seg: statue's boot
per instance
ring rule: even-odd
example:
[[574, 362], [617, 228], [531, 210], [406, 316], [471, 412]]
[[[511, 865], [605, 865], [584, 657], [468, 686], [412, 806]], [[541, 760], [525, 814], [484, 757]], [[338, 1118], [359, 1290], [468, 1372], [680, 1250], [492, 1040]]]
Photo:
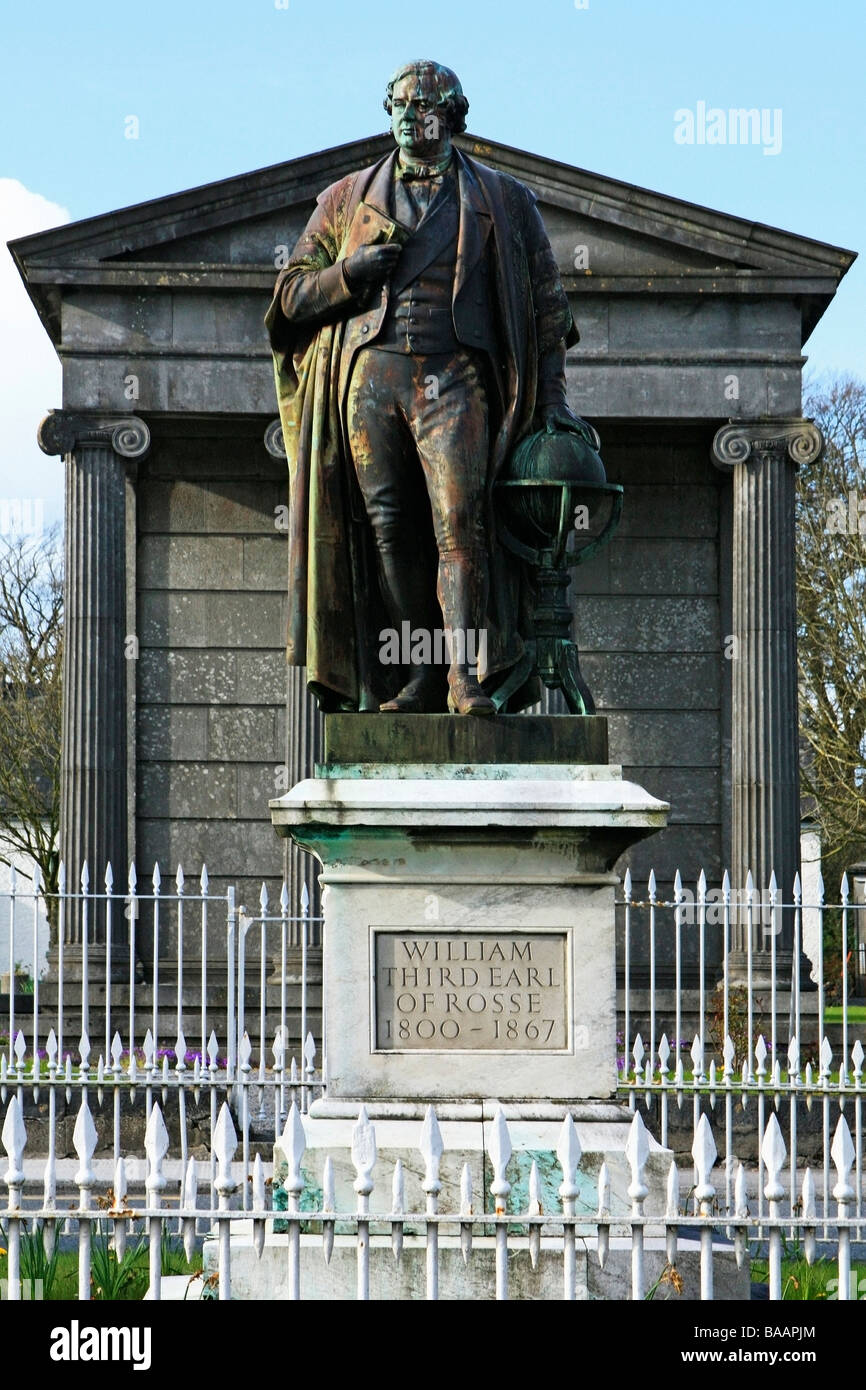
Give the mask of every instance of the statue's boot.
[[[432, 643], [432, 634], [442, 621], [432, 594], [430, 577], [418, 560], [418, 552], [410, 552], [400, 545], [380, 548], [378, 554], [380, 581], [384, 600], [391, 621], [399, 633], [403, 621], [408, 621], [413, 632], [428, 632]], [[409, 663], [408, 679], [396, 695], [378, 706], [382, 712], [419, 713], [442, 712], [445, 701], [445, 682], [442, 670], [426, 664]]]
[[496, 712], [493, 702], [483, 691], [468, 659], [472, 656], [476, 664], [486, 635], [485, 622], [488, 585], [485, 553], [473, 550], [454, 550], [441, 555], [438, 576], [438, 593], [446, 630], [451, 632], [451, 662], [448, 673], [448, 707], [450, 712], [464, 715], [489, 716]]

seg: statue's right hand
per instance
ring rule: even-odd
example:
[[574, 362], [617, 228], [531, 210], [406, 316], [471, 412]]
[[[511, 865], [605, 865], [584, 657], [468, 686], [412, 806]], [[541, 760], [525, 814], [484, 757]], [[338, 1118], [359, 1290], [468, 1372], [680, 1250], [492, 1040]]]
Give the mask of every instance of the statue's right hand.
[[364, 288], [382, 283], [393, 270], [400, 255], [402, 248], [398, 243], [391, 242], [382, 244], [361, 247], [348, 257], [344, 263], [344, 270], [351, 288]]

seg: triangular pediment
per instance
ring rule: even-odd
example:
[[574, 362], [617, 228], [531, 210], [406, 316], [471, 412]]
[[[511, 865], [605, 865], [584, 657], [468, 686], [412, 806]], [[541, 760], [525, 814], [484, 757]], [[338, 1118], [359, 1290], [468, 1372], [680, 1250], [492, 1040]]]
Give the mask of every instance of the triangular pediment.
[[[701, 293], [723, 292], [734, 278], [739, 292], [757, 292], [769, 280], [790, 283], [790, 292], [810, 301], [803, 325], [808, 331], [827, 304], [856, 253], [687, 202], [476, 137], [464, 136], [456, 142], [467, 154], [528, 184], [535, 191], [566, 285], [590, 279], [614, 293], [657, 280], [660, 294], [666, 284], [693, 280]], [[291, 246], [310, 215], [317, 194], [328, 184], [383, 157], [393, 146], [388, 133], [21, 238], [9, 245], [40, 313], [53, 337], [57, 296], [64, 284], [81, 277], [92, 283], [118, 283], [123, 270], [168, 267], [179, 273], [234, 272], [250, 284], [260, 276], [264, 287], [283, 246]]]

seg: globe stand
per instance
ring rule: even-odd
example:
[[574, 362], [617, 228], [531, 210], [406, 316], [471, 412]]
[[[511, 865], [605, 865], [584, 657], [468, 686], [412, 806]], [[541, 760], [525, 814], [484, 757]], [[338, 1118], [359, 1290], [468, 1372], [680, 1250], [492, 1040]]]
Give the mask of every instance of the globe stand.
[[[558, 478], [531, 477], [505, 479], [496, 485], [503, 511], [526, 532], [531, 527], [542, 542], [533, 544], [517, 537], [507, 522], [500, 522], [500, 536], [507, 549], [530, 565], [537, 588], [533, 619], [534, 637], [526, 641], [522, 659], [491, 698], [498, 709], [504, 708], [511, 697], [535, 671], [548, 689], [561, 689], [570, 712], [579, 716], [595, 714], [595, 702], [580, 670], [578, 648], [571, 636], [572, 612], [567, 593], [571, 580], [569, 568], [585, 562], [611, 540], [620, 519], [623, 502], [623, 487], [605, 482]], [[600, 532], [569, 552], [569, 536], [579, 534], [572, 520], [581, 512], [589, 518], [605, 495], [610, 499], [611, 511]], [[552, 526], [554, 497], [549, 489], [559, 489], [557, 522]], [[596, 453], [592, 461], [602, 467]]]

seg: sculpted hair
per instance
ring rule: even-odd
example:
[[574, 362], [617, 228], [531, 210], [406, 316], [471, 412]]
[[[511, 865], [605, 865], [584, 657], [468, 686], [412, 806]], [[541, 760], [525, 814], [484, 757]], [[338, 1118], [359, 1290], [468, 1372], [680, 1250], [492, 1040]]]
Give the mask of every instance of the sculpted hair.
[[444, 119], [448, 126], [449, 131], [453, 134], [463, 133], [466, 128], [466, 117], [469, 107], [469, 103], [464, 94], [459, 80], [454, 72], [446, 67], [430, 60], [417, 60], [402, 65], [393, 75], [387, 85], [385, 98], [383, 102], [384, 107], [390, 117], [392, 110], [392, 99], [394, 86], [404, 77], [410, 74], [431, 73], [435, 79], [438, 96], [438, 107], [442, 109]]

